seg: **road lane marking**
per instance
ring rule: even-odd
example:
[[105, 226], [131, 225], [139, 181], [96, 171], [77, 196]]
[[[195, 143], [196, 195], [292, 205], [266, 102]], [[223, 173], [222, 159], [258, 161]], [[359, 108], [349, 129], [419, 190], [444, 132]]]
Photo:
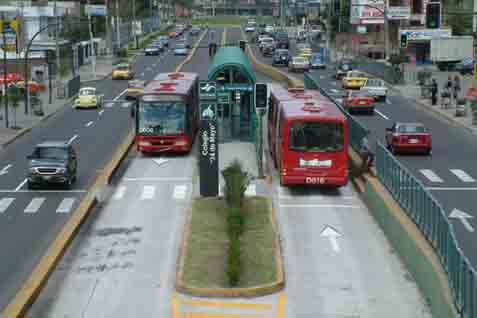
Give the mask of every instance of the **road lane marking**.
[[116, 200], [122, 199], [124, 197], [126, 190], [126, 186], [119, 186], [116, 190], [113, 196], [113, 199]]
[[462, 181], [465, 182], [475, 182], [475, 179], [474, 179], [464, 171], [459, 169], [450, 169], [451, 172], [458, 178]]
[[467, 213], [458, 209], [454, 208], [452, 212], [450, 213], [449, 217], [452, 218], [459, 219], [467, 230], [470, 232], [474, 232], [474, 228], [473, 228], [468, 219], [472, 219], [473, 217], [474, 216], [470, 215]]
[[247, 188], [245, 192], [245, 196], [256, 196], [256, 184], [250, 184]]
[[320, 75], [319, 77], [320, 79], [324, 79], [325, 78], [324, 75]]
[[68, 140], [68, 144], [70, 144], [79, 137], [76, 133], [75, 135]]
[[56, 213], [69, 213], [71, 210], [75, 200], [75, 198], [64, 198], [61, 202], [56, 211]]
[[85, 126], [86, 127], [88, 127], [92, 125], [93, 123], [93, 121], [88, 122]]
[[181, 304], [189, 306], [202, 307], [206, 307], [229, 308], [251, 309], [260, 310], [264, 310], [264, 311], [273, 309], [273, 304], [248, 303], [240, 302], [236, 302], [226, 301], [228, 302], [220, 301], [209, 300], [189, 299], [185, 299], [181, 301]]
[[100, 117], [104, 112], [105, 110], [104, 109], [102, 110], [98, 113]]
[[419, 169], [420, 173], [424, 175], [429, 181], [434, 182], [442, 183], [443, 181], [440, 177], [431, 170], [429, 169]]
[[24, 179], [17, 187], [14, 191], [14, 192], [18, 192], [27, 182], [27, 179]]
[[39, 198], [33, 198], [32, 200], [26, 208], [25, 207], [24, 213], [35, 213], [38, 211], [45, 200], [44, 196]]
[[427, 190], [442, 191], [477, 191], [477, 187], [439, 187], [426, 187]]
[[388, 117], [375, 108], [374, 111], [376, 113], [382, 117], [387, 120], [389, 120], [389, 117]]
[[6, 166], [1, 170], [0, 171], [0, 175], [3, 175], [8, 173], [8, 169], [13, 166], [11, 165], [13, 164], [9, 164]]
[[176, 185], [174, 188], [173, 194], [173, 198], [176, 199], [185, 199], [187, 192], [187, 186], [185, 185]]
[[347, 208], [356, 209], [361, 207], [354, 205], [334, 204], [281, 204], [278, 206], [288, 208]]
[[191, 181], [191, 178], [170, 177], [144, 177], [142, 178], [124, 178], [123, 181], [167, 181], [165, 182], [175, 181], [179, 182], [184, 181]]
[[4, 198], [0, 200], [0, 214], [5, 212], [12, 203], [14, 200], [14, 198]]
[[127, 89], [126, 89], [123, 91], [113, 99], [113, 101], [117, 101], [121, 96], [127, 92]]
[[387, 103], [385, 104], [391, 105], [392, 104], [389, 98], [387, 97], [385, 102]]
[[149, 200], [154, 198], [155, 192], [155, 186], [144, 186], [142, 191], [140, 199], [143, 200]]

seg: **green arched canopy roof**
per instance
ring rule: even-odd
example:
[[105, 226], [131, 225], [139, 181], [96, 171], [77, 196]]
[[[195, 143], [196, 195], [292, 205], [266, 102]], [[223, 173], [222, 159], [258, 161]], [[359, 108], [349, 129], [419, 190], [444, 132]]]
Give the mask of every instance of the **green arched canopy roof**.
[[257, 81], [253, 70], [248, 58], [240, 48], [236, 47], [225, 47], [218, 50], [213, 59], [208, 69], [208, 80], [215, 80], [215, 78], [219, 72], [231, 67], [235, 68], [242, 72], [253, 85]]

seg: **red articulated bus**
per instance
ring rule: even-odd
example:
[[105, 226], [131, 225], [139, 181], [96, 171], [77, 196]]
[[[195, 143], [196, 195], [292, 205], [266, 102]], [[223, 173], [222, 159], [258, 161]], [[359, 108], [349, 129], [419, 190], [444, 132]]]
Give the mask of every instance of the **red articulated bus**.
[[349, 175], [348, 166], [348, 125], [346, 117], [335, 104], [316, 90], [306, 90], [302, 88], [294, 89], [287, 89], [278, 85], [271, 85], [271, 89], [268, 113], [268, 141], [271, 154], [280, 176], [281, 185], [306, 184], [339, 187], [347, 184]]
[[138, 152], [149, 153], [169, 151], [174, 152], [189, 152], [192, 147], [198, 127], [198, 74], [194, 73], [184, 73], [161, 73], [150, 83], [144, 88], [144, 94], [139, 97], [134, 111], [136, 120], [136, 139]]

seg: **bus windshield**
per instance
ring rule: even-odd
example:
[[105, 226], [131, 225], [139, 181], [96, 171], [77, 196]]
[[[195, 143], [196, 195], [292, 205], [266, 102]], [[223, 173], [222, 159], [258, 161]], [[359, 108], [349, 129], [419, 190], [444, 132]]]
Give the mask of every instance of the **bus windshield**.
[[289, 146], [290, 150], [305, 152], [335, 152], [342, 151], [344, 147], [344, 136], [343, 125], [339, 123], [321, 122], [310, 121], [308, 122], [293, 122], [290, 129], [290, 144]]
[[139, 133], [143, 133], [167, 135], [181, 134], [185, 132], [186, 107], [183, 102], [171, 101], [158, 101], [156, 102], [141, 102], [139, 106], [138, 117], [138, 127]]

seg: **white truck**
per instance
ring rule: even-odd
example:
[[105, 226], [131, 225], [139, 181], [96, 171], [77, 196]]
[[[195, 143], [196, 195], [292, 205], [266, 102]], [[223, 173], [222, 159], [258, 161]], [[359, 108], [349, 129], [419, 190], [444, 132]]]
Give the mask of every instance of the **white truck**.
[[442, 38], [437, 38], [431, 39], [430, 46], [430, 60], [437, 65], [438, 69], [442, 71], [451, 70], [454, 68], [455, 64], [465, 59], [473, 57], [473, 36], [452, 36], [454, 37]]

